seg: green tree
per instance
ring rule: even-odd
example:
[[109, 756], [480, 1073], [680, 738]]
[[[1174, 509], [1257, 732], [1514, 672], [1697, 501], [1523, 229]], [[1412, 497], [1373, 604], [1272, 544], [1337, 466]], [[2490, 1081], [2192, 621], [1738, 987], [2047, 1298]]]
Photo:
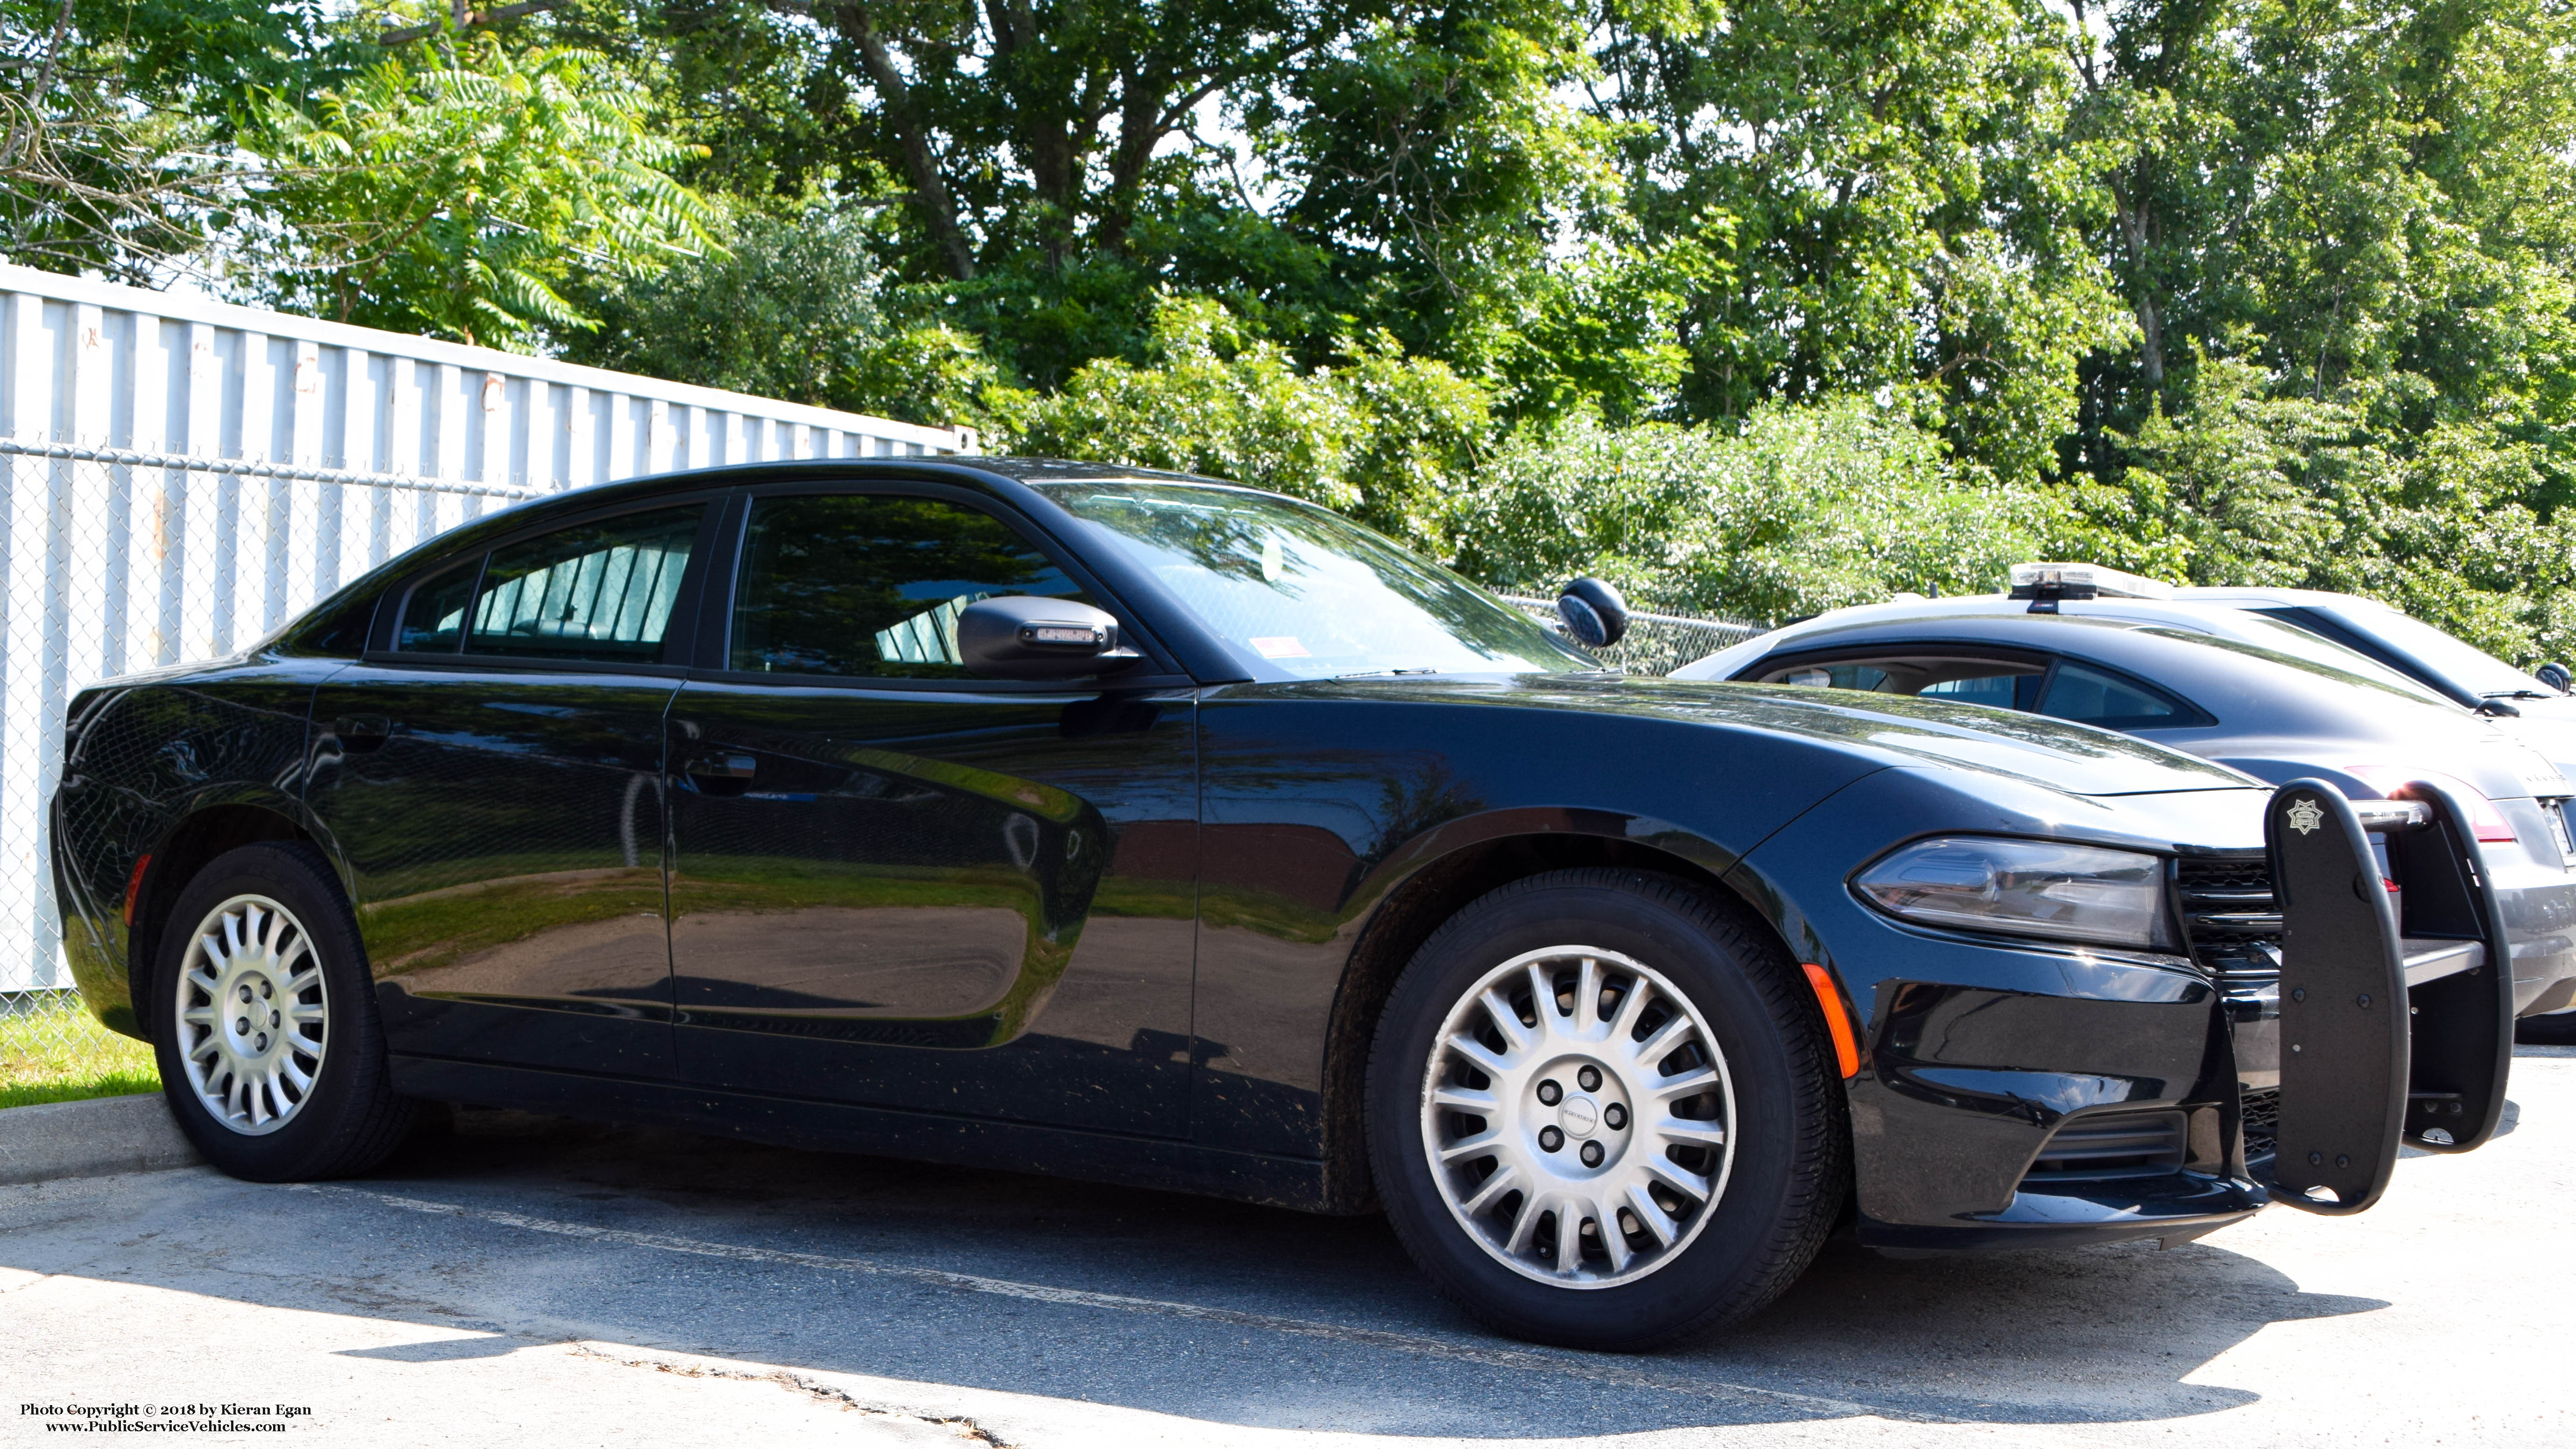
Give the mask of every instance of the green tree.
[[930, 424], [976, 426], [1002, 441], [1027, 395], [1007, 385], [977, 339], [941, 322], [924, 319], [874, 262], [872, 246], [885, 226], [868, 210], [817, 204], [792, 213], [744, 212], [722, 231], [724, 244], [640, 278], [585, 276], [575, 302], [600, 321], [596, 328], [563, 336], [560, 350], [573, 361], [703, 385]]
[[256, 204], [275, 229], [248, 242], [250, 284], [275, 305], [357, 323], [507, 347], [531, 348], [544, 334], [593, 326], [559, 291], [578, 265], [615, 275], [643, 276], [710, 244], [711, 206], [667, 173], [688, 149], [653, 129], [635, 91], [598, 55], [568, 49], [513, 49], [483, 34], [457, 47], [455, 64], [416, 69], [391, 56], [304, 106], [272, 99], [245, 140], [270, 167]]
[[1895, 390], [1945, 426], [1964, 461], [2012, 480], [2040, 476], [2073, 413], [2078, 362], [2123, 337], [2126, 322], [2087, 231], [2098, 208], [2102, 145], [2072, 137], [2065, 126], [2074, 94], [2063, 52], [2064, 24], [2036, 0], [1755, 0], [1736, 6], [1619, 7], [1604, 35], [1602, 114], [1625, 122], [1629, 204], [1656, 240], [1708, 254], [1678, 331], [1690, 354], [1679, 403], [1689, 418], [1740, 419], [1765, 402]]
[[2526, 441], [2556, 436], [2550, 509], [2568, 482], [2567, 426], [2576, 420], [2576, 66], [2576, 11], [2558, 0], [2130, 0], [2105, 7], [2075, 0], [2099, 41], [2075, 53], [2087, 98], [2078, 126], [2113, 141], [2119, 160], [2103, 176], [2114, 207], [2096, 242], [2113, 263], [2138, 326], [2136, 350], [2108, 350], [2089, 369], [2084, 425], [2067, 452], [2074, 466], [2114, 479], [2128, 463], [2117, 439], [2189, 393], [2188, 369], [2198, 352], [2255, 363], [2272, 393], [2386, 411], [2373, 425], [2407, 435], [2447, 423], [2491, 423]]

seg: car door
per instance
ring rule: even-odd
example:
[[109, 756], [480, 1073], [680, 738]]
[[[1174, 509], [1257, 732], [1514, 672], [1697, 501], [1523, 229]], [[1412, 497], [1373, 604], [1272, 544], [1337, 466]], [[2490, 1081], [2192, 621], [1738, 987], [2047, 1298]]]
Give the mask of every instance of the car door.
[[672, 1074], [671, 1003], [664, 907], [662, 719], [684, 669], [664, 649], [694, 636], [685, 602], [717, 510], [702, 497], [547, 527], [441, 563], [389, 595], [364, 658], [323, 684], [315, 701], [317, 751], [306, 798], [344, 857], [393, 1053], [663, 1079]]
[[701, 659], [671, 708], [672, 943], [680, 1070], [688, 1082], [764, 1094], [1180, 1137], [1188, 1132], [1188, 1041], [1198, 844], [1194, 689], [1148, 659], [1128, 682], [1014, 683], [969, 678], [955, 647], [957, 611], [980, 597], [1036, 594], [1079, 599], [1117, 611], [1064, 555], [965, 490], [822, 491], [783, 485], [739, 500], [727, 609], [710, 605]]

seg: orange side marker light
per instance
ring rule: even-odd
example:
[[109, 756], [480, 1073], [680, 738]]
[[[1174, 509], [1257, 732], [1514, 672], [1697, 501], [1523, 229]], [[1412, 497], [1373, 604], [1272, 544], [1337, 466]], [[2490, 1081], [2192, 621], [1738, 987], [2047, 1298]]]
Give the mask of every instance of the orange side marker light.
[[1856, 1076], [1860, 1068], [1860, 1056], [1855, 1034], [1839, 992], [1829, 972], [1820, 964], [1804, 963], [1803, 969], [1819, 1001], [1835, 1050], [1841, 1077], [1847, 1079]]
[[131, 873], [123, 905], [123, 922], [129, 929], [133, 924], [141, 884], [153, 858], [150, 853], [145, 853], [137, 861]]

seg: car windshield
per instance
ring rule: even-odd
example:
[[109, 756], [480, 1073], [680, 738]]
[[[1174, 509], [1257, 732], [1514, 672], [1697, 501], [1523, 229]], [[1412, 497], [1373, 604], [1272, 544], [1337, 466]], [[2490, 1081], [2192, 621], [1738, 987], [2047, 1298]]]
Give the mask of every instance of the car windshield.
[[2410, 681], [2399, 679], [2381, 670], [2361, 674], [2313, 658], [2193, 630], [2161, 625], [2139, 628], [2138, 633], [2181, 640], [2294, 668], [2333, 683], [2379, 691], [2420, 704], [2433, 704], [2456, 713], [2460, 707], [2454, 702], [2432, 695]]
[[1524, 612], [1330, 511], [1290, 500], [1226, 488], [1146, 480], [1039, 484], [1041, 490], [1134, 563], [1149, 571], [1209, 629], [1283, 678], [1304, 679], [1421, 673], [1575, 672], [1603, 668]]
[[2419, 696], [2431, 702], [2448, 705], [2454, 702], [2375, 659], [2292, 623], [2260, 612], [2246, 611], [2236, 620], [2254, 636], [2249, 642]]
[[2346, 607], [2333, 610], [2332, 619], [2401, 653], [2466, 693], [2480, 697], [2509, 696], [2521, 693], [2555, 695], [2537, 679], [2447, 633], [2393, 609]]

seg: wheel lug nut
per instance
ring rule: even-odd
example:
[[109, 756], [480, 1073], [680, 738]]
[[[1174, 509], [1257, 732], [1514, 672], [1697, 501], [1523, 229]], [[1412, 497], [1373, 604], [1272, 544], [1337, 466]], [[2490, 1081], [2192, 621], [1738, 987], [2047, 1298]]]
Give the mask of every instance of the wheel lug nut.
[[[263, 1032], [256, 1037], [255, 1044], [255, 1050], [264, 1052], [270, 1043], [267, 1034]], [[1587, 1144], [1592, 1147], [1598, 1144]]]
[[[282, 1025], [282, 1014], [276, 1011], [272, 1011], [269, 1018], [271, 1027]], [[1611, 1124], [1615, 1127], [1620, 1124], [1614, 1119]], [[1613, 1108], [1614, 1113], [1619, 1109]]]
[[1579, 1156], [1586, 1167], [1597, 1167], [1602, 1163], [1605, 1153], [1601, 1144], [1597, 1141], [1584, 1143]]
[[1583, 1090], [1590, 1091], [1599, 1089], [1602, 1081], [1602, 1075], [1596, 1067], [1586, 1065], [1578, 1073], [1578, 1081]]
[[1623, 1130], [1627, 1124], [1627, 1110], [1623, 1105], [1614, 1103], [1605, 1108], [1604, 1122], [1612, 1130]]
[[237, 1034], [246, 1034], [251, 1026], [247, 1017], [240, 1017], [236, 1019], [235, 1028]]
[[273, 996], [273, 985], [264, 980], [259, 987], [260, 995], [264, 1000]]
[[1535, 1091], [1541, 1103], [1552, 1106], [1558, 1104], [1563, 1094], [1561, 1086], [1552, 1079], [1542, 1081]]
[[1553, 1125], [1541, 1130], [1538, 1136], [1539, 1144], [1544, 1151], [1555, 1152], [1563, 1146], [1564, 1136], [1561, 1130]]
[[247, 1002], [251, 999], [251, 987], [245, 982], [238, 989], [238, 995], [240, 1000]]

